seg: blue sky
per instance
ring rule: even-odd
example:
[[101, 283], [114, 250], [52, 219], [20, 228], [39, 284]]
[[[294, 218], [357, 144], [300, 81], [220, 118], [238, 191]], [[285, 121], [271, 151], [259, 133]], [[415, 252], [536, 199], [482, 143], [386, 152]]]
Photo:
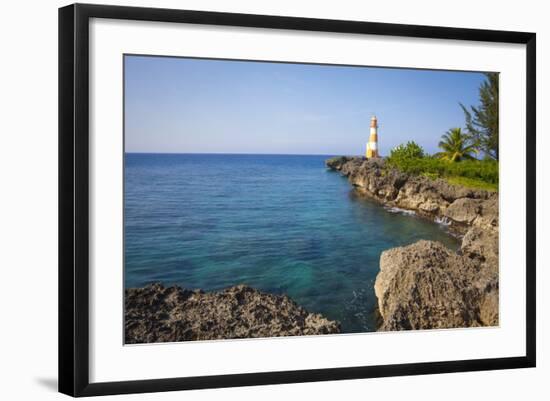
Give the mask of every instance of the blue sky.
[[391, 148], [410, 140], [416, 141], [429, 153], [436, 153], [438, 140], [447, 129], [464, 126], [464, 116], [459, 104], [478, 105], [478, 88], [483, 79], [482, 73], [398, 69], [212, 60], [141, 56], [125, 56], [125, 152], [178, 153], [242, 153], [352, 155], [363, 154], [369, 135], [370, 116], [375, 113], [379, 121], [379, 145], [382, 155], [387, 155]]

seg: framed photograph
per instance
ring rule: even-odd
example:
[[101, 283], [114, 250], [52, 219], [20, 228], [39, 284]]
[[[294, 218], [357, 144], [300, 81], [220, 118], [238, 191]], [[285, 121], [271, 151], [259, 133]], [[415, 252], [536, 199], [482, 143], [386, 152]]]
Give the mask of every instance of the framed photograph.
[[531, 367], [535, 366], [535, 33], [161, 9], [76, 4], [59, 9], [59, 391], [74, 396], [85, 396]]

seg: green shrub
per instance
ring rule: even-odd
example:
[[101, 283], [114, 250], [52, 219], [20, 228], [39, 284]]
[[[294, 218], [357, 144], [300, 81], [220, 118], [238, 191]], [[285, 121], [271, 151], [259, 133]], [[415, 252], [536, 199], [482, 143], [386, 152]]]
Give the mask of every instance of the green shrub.
[[423, 148], [413, 141], [410, 141], [406, 144], [402, 144], [396, 147], [390, 151], [389, 159], [403, 159], [420, 158], [424, 157], [424, 152]]
[[423, 172], [425, 173], [422, 173], [422, 175], [433, 180], [434, 179], [439, 178], [439, 177], [438, 173], [427, 172]]
[[480, 180], [492, 184], [498, 184], [499, 174], [498, 161], [490, 160], [463, 160], [459, 162], [450, 162], [432, 157], [394, 157], [390, 156], [387, 161], [389, 165], [407, 173], [417, 175], [424, 175], [430, 178], [443, 177], [463, 177]]
[[445, 179], [448, 183], [476, 189], [480, 189], [490, 191], [498, 191], [498, 183], [490, 183], [483, 181], [479, 179], [475, 179], [464, 177], [446, 177]]

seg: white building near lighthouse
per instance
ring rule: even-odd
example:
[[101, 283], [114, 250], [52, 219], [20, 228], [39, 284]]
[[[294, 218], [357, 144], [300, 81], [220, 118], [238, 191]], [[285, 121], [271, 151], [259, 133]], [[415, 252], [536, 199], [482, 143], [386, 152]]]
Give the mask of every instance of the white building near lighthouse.
[[379, 157], [378, 142], [378, 135], [377, 133], [378, 125], [376, 116], [372, 116], [371, 120], [370, 129], [370, 133], [369, 140], [366, 145], [366, 152], [365, 154], [366, 158], [370, 158]]

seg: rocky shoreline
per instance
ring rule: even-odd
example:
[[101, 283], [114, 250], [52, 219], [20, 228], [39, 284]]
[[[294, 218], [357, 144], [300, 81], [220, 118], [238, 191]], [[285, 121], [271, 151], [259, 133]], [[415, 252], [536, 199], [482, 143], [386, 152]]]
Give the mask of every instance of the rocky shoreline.
[[205, 292], [201, 290], [193, 290], [183, 289], [177, 286], [165, 287], [158, 283], [139, 288], [125, 289], [125, 344], [132, 344], [162, 342], [175, 342], [195, 340], [209, 340], [327, 334], [340, 333], [340, 322], [329, 320], [319, 314], [310, 313], [298, 305], [288, 297], [264, 293], [244, 285], [235, 286], [218, 292]]
[[413, 244], [384, 251], [380, 259], [380, 271], [376, 279], [375, 289], [382, 322], [379, 331], [396, 330], [492, 326], [498, 326], [499, 285], [498, 274], [498, 193], [471, 189], [449, 184], [444, 180], [406, 174], [387, 166], [384, 159], [368, 159], [357, 157], [338, 157], [327, 160], [326, 166], [346, 176], [358, 192], [375, 200], [386, 206], [412, 211], [419, 216], [448, 225], [449, 229], [463, 237], [459, 252], [455, 252], [434, 241], [419, 241]]
[[[358, 157], [338, 157], [326, 161], [327, 167], [346, 176], [358, 192], [388, 207], [395, 207], [413, 212], [420, 217], [448, 225], [449, 229], [461, 237], [461, 248], [456, 252], [447, 248], [439, 242], [422, 240], [410, 245], [386, 250], [380, 256], [380, 270], [374, 283], [381, 323], [378, 331], [489, 326], [499, 325], [498, 234], [498, 194], [451, 185], [444, 181], [405, 174], [387, 166], [383, 159], [366, 159]], [[157, 283], [145, 287], [125, 289], [125, 344], [308, 335], [340, 333], [340, 323], [307, 311], [288, 297], [264, 293], [243, 284], [215, 292], [185, 289], [175, 286], [169, 288]]]

